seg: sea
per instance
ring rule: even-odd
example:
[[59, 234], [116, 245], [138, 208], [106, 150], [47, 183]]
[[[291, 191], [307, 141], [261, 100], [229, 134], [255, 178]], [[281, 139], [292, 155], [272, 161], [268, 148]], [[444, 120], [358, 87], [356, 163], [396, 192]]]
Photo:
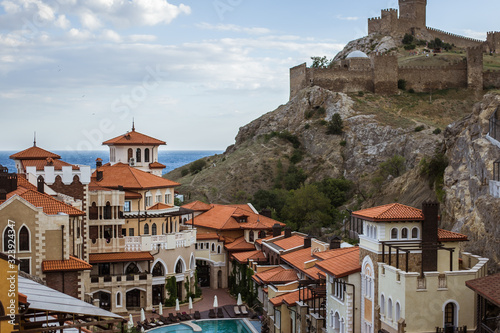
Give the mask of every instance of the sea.
[[[224, 153], [223, 151], [217, 150], [193, 150], [165, 151], [159, 150], [158, 155], [158, 162], [159, 162], [167, 166], [163, 171], [164, 174], [204, 157], [211, 156]], [[97, 158], [101, 158], [103, 160], [103, 164], [109, 162], [109, 151], [101, 150], [96, 150], [94, 151], [50, 151], [56, 154], [60, 155], [62, 160], [71, 164], [87, 165], [95, 169], [95, 162]], [[0, 165], [8, 168], [10, 172], [16, 172], [15, 163], [8, 157], [18, 151], [0, 151]]]

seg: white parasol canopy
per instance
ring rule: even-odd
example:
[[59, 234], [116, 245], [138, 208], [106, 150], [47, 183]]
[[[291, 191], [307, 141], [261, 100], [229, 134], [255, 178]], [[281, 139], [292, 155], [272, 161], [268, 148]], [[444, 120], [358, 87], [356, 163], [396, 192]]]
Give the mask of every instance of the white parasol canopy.
[[239, 292], [237, 300], [237, 305], [240, 306], [243, 304], [241, 296], [241, 292], [240, 294]]
[[159, 304], [159, 315], [162, 316], [163, 316], [163, 309], [161, 301]]
[[131, 329], [134, 325], [132, 314], [129, 314], [128, 328]]
[[179, 301], [180, 300], [176, 299], [176, 304], [175, 311], [180, 311]]
[[145, 311], [144, 313], [144, 308], [141, 308], [141, 322], [144, 322], [146, 320]]
[[189, 306], [188, 307], [190, 311], [193, 307], [192, 299], [193, 298], [189, 297]]
[[216, 308], [218, 307], [218, 300], [216, 294], [214, 297], [213, 307]]

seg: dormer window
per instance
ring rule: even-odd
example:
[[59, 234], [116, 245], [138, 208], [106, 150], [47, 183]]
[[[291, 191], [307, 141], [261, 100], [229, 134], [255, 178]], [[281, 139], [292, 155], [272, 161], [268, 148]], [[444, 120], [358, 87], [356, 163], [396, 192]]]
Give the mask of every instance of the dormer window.
[[244, 217], [240, 217], [239, 222], [242, 223], [246, 223], [247, 222], [247, 218], [245, 215]]

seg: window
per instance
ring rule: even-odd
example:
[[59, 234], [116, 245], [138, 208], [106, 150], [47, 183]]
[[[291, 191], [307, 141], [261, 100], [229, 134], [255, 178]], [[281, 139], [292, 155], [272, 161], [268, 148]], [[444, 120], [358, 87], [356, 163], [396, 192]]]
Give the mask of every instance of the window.
[[397, 322], [400, 318], [401, 307], [399, 302], [397, 302], [396, 305], [396, 313], [395, 318]]
[[407, 229], [406, 227], [402, 229], [401, 232], [401, 238], [404, 239], [408, 239], [408, 227]]
[[156, 223], [153, 223], [152, 226], [152, 235], [157, 235], [157, 228]]
[[215, 252], [215, 243], [212, 243], [211, 251], [214, 252]]
[[266, 236], [266, 232], [264, 231], [260, 231], [258, 235], [258, 238], [265, 238]]
[[157, 262], [153, 268], [153, 269], [152, 273], [154, 277], [159, 276], [165, 276], [164, 269], [163, 265], [159, 262]]
[[344, 300], [345, 287], [345, 283], [344, 281], [339, 279], [335, 279], [332, 284], [332, 295], [336, 298], [342, 301]]
[[136, 162], [139, 162], [137, 163], [141, 162], [141, 149], [139, 148], [137, 148], [136, 153]]
[[281, 314], [280, 310], [275, 309], [275, 325], [279, 330], [281, 327]]
[[162, 196], [160, 190], [157, 190], [156, 195], [155, 202], [157, 203], [161, 202], [162, 198]]
[[217, 253], [220, 254], [221, 252], [221, 247], [219, 244], [217, 248]]
[[26, 226], [22, 226], [19, 232], [19, 251], [30, 251], [30, 240], [28, 228]]
[[393, 228], [392, 230], [391, 228], [391, 239], [398, 239], [398, 230], [397, 228]]
[[132, 148], [129, 148], [127, 152], [128, 160], [129, 162], [133, 157], [133, 152]]
[[138, 267], [135, 263], [131, 263], [131, 264], [127, 266], [126, 271], [126, 273], [127, 275], [132, 274], [136, 274], [140, 273], [140, 271]]
[[124, 212], [130, 212], [131, 210], [131, 202], [129, 201], [125, 201], [124, 204]]
[[149, 148], [146, 148], [144, 152], [144, 161], [146, 162], [150, 162], [150, 152]]
[[132, 237], [134, 236], [134, 228], [129, 228], [129, 236]]
[[122, 296], [121, 292], [117, 292], [116, 295], [116, 305], [117, 307], [121, 307], [122, 305]]
[[98, 271], [100, 276], [107, 275], [111, 274], [110, 273], [110, 263], [102, 263], [98, 264]]
[[380, 314], [385, 314], [385, 297], [382, 293], [380, 300]]
[[126, 228], [122, 228], [122, 236], [125, 237], [126, 237]]
[[388, 299], [387, 314], [387, 318], [393, 319], [392, 318], [393, 306], [392, 299], [390, 298]]
[[412, 239], [417, 239], [419, 236], [419, 229], [416, 227], [415, 226], [412, 230]]
[[149, 226], [150, 225], [146, 224], [144, 226], [144, 233], [145, 235], [149, 235]]
[[110, 203], [111, 202], [107, 202], [105, 207], [104, 208], [104, 219], [111, 219], [112, 217], [112, 211]]
[[340, 328], [340, 318], [339, 313], [335, 313], [334, 318], [334, 323], [333, 327], [335, 332], [339, 332]]
[[254, 235], [253, 231], [249, 231], [249, 242], [254, 242]]
[[445, 316], [444, 321], [445, 327], [448, 326], [455, 326], [455, 304], [453, 303], [449, 303], [445, 306], [445, 310], [444, 315]]
[[20, 259], [19, 270], [28, 274], [30, 274], [30, 259], [28, 258], [26, 259]]
[[171, 202], [171, 195], [172, 194], [168, 193], [166, 194], [165, 195], [165, 204], [170, 204]]
[[176, 265], [175, 270], [176, 273], [183, 273], [184, 271], [182, 260], [179, 259]]
[[146, 194], [145, 199], [145, 206], [148, 207], [152, 205], [152, 196], [151, 192], [148, 191]]
[[93, 202], [91, 206], [89, 208], [89, 219], [92, 220], [97, 220], [98, 218], [98, 208], [95, 202]]
[[195, 243], [195, 250], [198, 250], [198, 243]]

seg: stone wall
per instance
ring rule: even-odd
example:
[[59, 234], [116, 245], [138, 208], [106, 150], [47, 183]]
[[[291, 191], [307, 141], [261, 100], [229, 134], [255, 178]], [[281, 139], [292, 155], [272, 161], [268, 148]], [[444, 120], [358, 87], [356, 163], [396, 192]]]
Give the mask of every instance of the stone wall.
[[373, 58], [373, 68], [374, 76], [373, 81], [374, 89], [373, 91], [378, 94], [393, 94], [397, 93], [398, 87], [397, 83], [398, 81], [398, 66], [397, 57], [394, 55], [378, 55]]
[[307, 73], [308, 69], [306, 63], [297, 66], [290, 69], [290, 100], [301, 90], [305, 88], [309, 85], [309, 81], [307, 77]]
[[485, 71], [483, 74], [483, 84], [485, 89], [500, 87], [500, 71]]
[[406, 89], [412, 89], [418, 92], [427, 92], [430, 90], [436, 90], [454, 88], [467, 88], [467, 70], [466, 61], [449, 66], [435, 67], [426, 67], [422, 66], [410, 67], [399, 67], [399, 79], [406, 80]]
[[467, 86], [472, 89], [483, 90], [483, 51], [482, 47], [478, 46], [479, 47], [472, 47], [467, 49]]
[[485, 42], [480, 40], [462, 36], [447, 32], [438, 29], [427, 27], [427, 31], [435, 38], [440, 38], [443, 42], [455, 45], [456, 47], [463, 48], [480, 46]]
[[488, 32], [487, 35], [487, 42], [486, 40], [487, 50], [486, 50], [489, 54], [489, 52], [496, 53], [500, 53], [500, 32]]
[[46, 279], [45, 279], [47, 286], [51, 288], [71, 296], [80, 299], [80, 295], [78, 291], [80, 281], [79, 276], [80, 272], [54, 272], [52, 273], [46, 273]]
[[308, 76], [312, 85], [319, 86], [332, 91], [343, 92], [374, 91], [373, 72], [371, 69], [359, 70], [354, 70], [343, 68], [324, 68], [320, 69], [308, 69]]

